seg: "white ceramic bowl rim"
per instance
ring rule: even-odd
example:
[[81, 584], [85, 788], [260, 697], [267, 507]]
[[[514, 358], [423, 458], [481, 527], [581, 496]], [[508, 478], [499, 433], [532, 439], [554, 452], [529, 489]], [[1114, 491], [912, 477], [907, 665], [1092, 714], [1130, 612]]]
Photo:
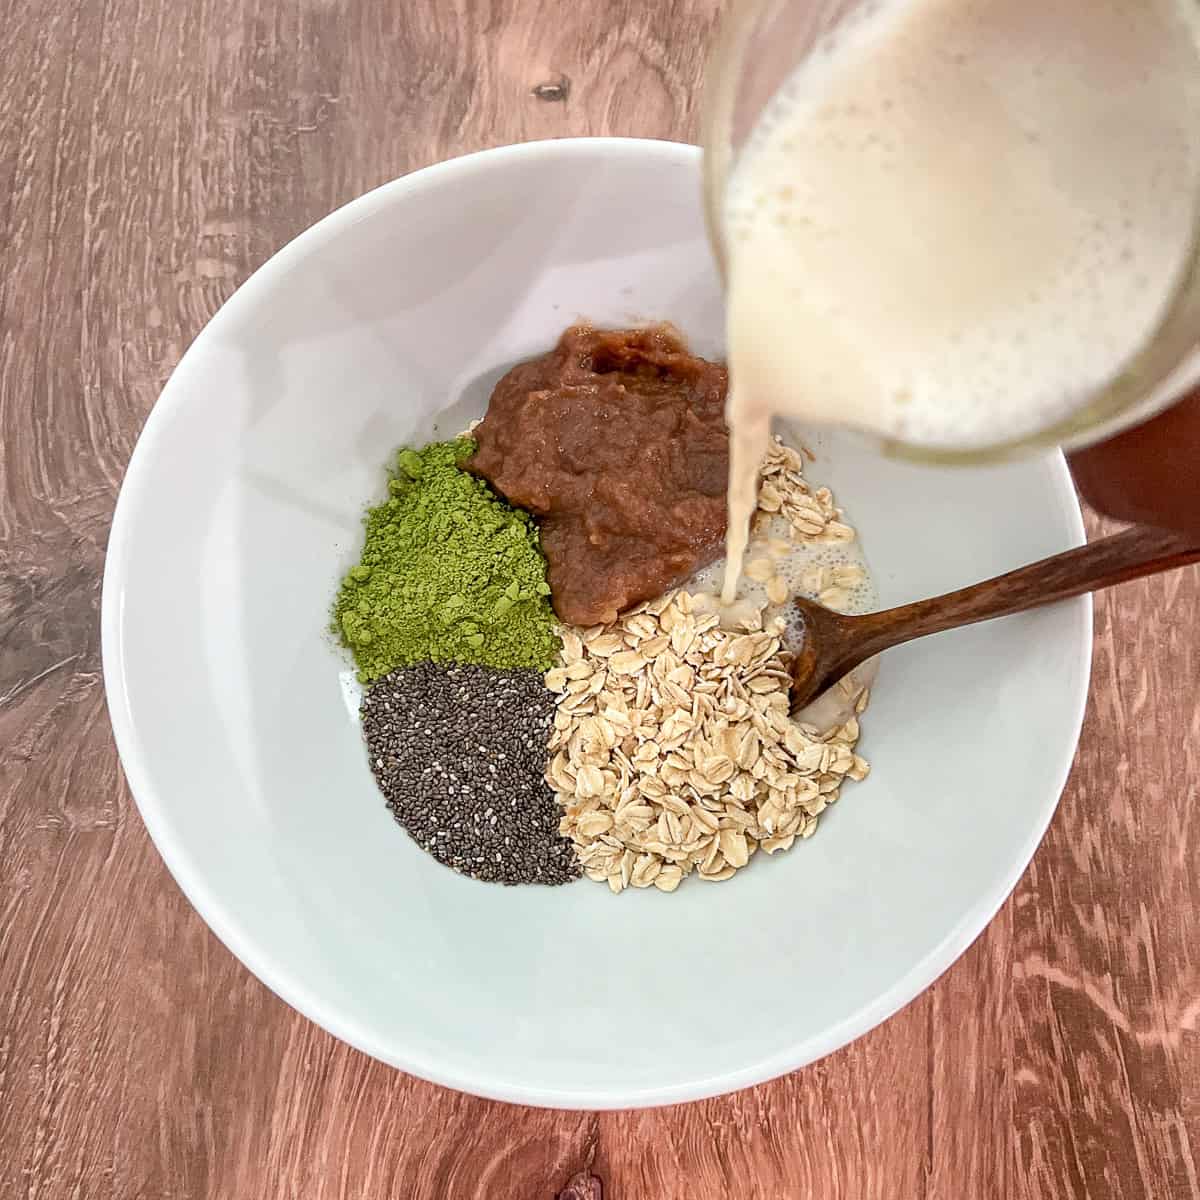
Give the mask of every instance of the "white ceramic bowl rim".
[[[1062, 745], [1055, 786], [1008, 874], [979, 898], [935, 948], [872, 1002], [848, 1014], [821, 1036], [736, 1070], [678, 1085], [632, 1091], [556, 1090], [530, 1088], [453, 1069], [426, 1057], [402, 1053], [344, 1017], [274, 956], [270, 947], [245, 936], [237, 918], [198, 871], [185, 846], [177, 841], [145, 762], [135, 728], [123, 666], [123, 633], [119, 604], [130, 551], [130, 530], [134, 512], [147, 502], [146, 467], [185, 396], [176, 382], [195, 349], [184, 355], [149, 416], [130, 461], [114, 515], [105, 568], [102, 604], [102, 655], [108, 705], [114, 735], [129, 786], [154, 843], [178, 885], [220, 940], [261, 980], [291, 1006], [345, 1042], [400, 1069], [442, 1085], [504, 1101], [556, 1107], [613, 1108], [667, 1104], [696, 1099], [756, 1084], [810, 1063], [855, 1039], [888, 1018], [936, 980], [978, 936], [1015, 886], [1043, 836], [1069, 774], [1086, 701], [1089, 670], [1085, 667], [1073, 703], [1072, 738]], [[643, 139], [576, 138], [519, 144], [486, 150], [433, 165], [381, 186], [331, 213], [293, 240], [259, 268], [214, 315], [204, 333], [216, 332], [236, 321], [313, 247], [330, 242], [343, 230], [414, 190], [445, 182], [484, 163], [545, 155], [588, 156], [603, 150], [695, 161], [696, 147]], [[1085, 664], [1090, 660], [1091, 619], [1089, 607], [1077, 651]], [[1053, 468], [1066, 491], [1072, 484], [1061, 454]], [[1077, 508], [1071, 524], [1076, 542], [1086, 540]]]

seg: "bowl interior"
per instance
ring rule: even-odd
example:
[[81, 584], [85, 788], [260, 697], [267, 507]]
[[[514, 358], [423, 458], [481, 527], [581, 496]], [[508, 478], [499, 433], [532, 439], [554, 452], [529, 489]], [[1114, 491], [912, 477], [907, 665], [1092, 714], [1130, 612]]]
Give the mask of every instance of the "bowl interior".
[[[846, 790], [813, 839], [714, 888], [692, 880], [672, 896], [638, 892], [614, 898], [600, 885], [506, 889], [460, 878], [421, 853], [390, 817], [369, 773], [348, 688], [349, 663], [327, 633], [333, 588], [359, 549], [362, 507], [382, 491], [385, 464], [398, 444], [452, 434], [483, 410], [493, 381], [514, 361], [543, 350], [579, 316], [610, 325], [669, 318], [702, 354], [720, 354], [723, 306], [701, 219], [698, 151], [666, 143], [595, 140], [534, 144], [464, 158], [393, 183], [339, 211], [282, 251], [223, 308], [178, 366], [140, 441], [119, 502], [104, 589], [104, 653], [112, 716], [124, 764], [146, 823], [175, 877], [216, 933], [275, 991], [336, 1035], [409, 1071], [474, 1092], [527, 1102], [600, 1107], [681, 1100], [748, 1084], [810, 1061], [876, 1024], [930, 982], [980, 931], [1024, 869], [1060, 794], [1078, 732], [1089, 666], [1090, 608], [1085, 600], [943, 636], [888, 655], [863, 731], [871, 778]], [[1061, 458], [960, 473], [888, 461], [854, 438], [820, 437], [813, 475], [831, 485], [861, 534], [885, 605], [973, 582], [1079, 541], [1080, 517]]]

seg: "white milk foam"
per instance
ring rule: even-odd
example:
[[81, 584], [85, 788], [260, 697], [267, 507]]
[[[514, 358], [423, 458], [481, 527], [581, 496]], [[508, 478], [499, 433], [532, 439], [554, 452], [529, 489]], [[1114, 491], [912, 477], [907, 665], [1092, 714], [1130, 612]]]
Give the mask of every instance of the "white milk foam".
[[847, 425], [933, 447], [981, 447], [1038, 431], [1065, 417], [1116, 375], [1156, 331], [1192, 247], [1200, 186], [1200, 81], [1195, 0], [875, 0], [825, 40], [766, 107], [729, 180], [725, 217], [729, 265], [729, 352], [735, 425], [772, 410], [817, 423]]
[[[722, 618], [722, 625], [736, 629], [739, 618], [750, 608], [764, 611], [764, 626], [781, 616], [786, 623], [782, 636], [783, 644], [794, 648], [803, 640], [803, 633], [798, 614], [789, 601], [796, 596], [817, 600], [817, 591], [809, 586], [806, 577], [813, 567], [856, 566], [862, 571], [862, 582], [848, 589], [848, 599], [838, 610], [853, 614], [872, 612], [878, 608], [878, 598], [860, 542], [826, 544], [794, 542], [787, 518], [774, 516], [761, 523], [747, 552], [751, 558], [771, 558], [776, 574], [788, 584], [789, 600], [780, 606], [771, 606], [766, 593], [766, 585], [741, 573], [734, 598], [727, 603], [721, 597], [726, 560], [720, 559], [697, 573], [686, 586], [691, 593], [712, 598], [713, 608]], [[766, 547], [768, 539], [791, 543], [788, 554], [781, 558], [771, 556]]]

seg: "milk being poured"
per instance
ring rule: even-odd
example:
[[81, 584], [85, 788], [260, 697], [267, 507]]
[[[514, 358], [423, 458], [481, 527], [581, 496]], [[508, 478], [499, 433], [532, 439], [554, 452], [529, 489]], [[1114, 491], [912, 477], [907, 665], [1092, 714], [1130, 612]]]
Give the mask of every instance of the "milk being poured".
[[1196, 7], [1192, 0], [877, 0], [829, 35], [767, 105], [728, 180], [724, 224], [728, 266], [728, 342], [732, 447], [727, 594], [736, 582], [759, 462], [773, 412], [814, 423], [847, 425], [931, 448], [985, 447], [1039, 431], [1068, 416], [1115, 376], [1155, 333], [1192, 250], [1200, 185], [1200, 96]]

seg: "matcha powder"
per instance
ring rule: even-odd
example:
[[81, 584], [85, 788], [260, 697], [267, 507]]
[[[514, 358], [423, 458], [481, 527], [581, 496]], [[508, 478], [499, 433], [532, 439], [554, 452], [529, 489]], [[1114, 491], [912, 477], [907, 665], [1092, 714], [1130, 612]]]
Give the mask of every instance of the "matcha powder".
[[486, 483], [458, 466], [476, 450], [469, 437], [450, 442], [434, 443], [420, 451], [402, 450], [389, 483], [389, 498], [365, 515], [365, 542], [360, 562], [347, 573], [334, 604], [335, 628], [356, 658], [361, 682], [371, 682], [395, 668], [426, 661], [479, 664], [505, 669], [524, 668], [549, 669], [556, 660], [559, 646], [536, 526], [530, 516], [500, 501]]

